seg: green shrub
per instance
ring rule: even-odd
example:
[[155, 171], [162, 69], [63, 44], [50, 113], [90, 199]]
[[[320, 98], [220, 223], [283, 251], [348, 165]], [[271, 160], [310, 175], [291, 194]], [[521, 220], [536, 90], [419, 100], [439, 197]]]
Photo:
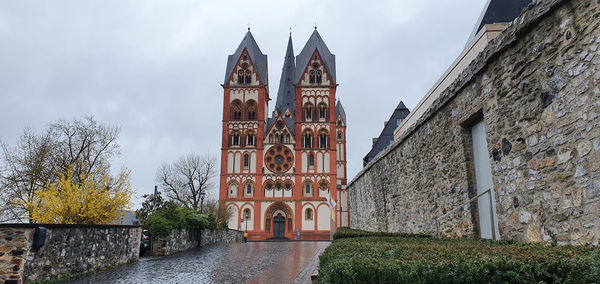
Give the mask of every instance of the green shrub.
[[407, 234], [399, 233], [377, 232], [372, 232], [354, 229], [352, 229], [345, 227], [340, 227], [336, 232], [333, 237], [334, 240], [339, 239], [345, 238], [368, 237], [372, 236], [387, 237], [411, 237], [430, 238], [430, 235], [420, 234]]
[[145, 226], [148, 230], [148, 233], [151, 238], [164, 237], [168, 236], [173, 228], [171, 222], [162, 216], [155, 214], [150, 216], [146, 219]]
[[188, 210], [185, 215], [187, 226], [187, 228], [192, 229], [215, 229], [217, 224], [215, 219], [213, 215], [207, 214], [200, 214], [199, 212], [192, 210]]
[[341, 230], [340, 235], [353, 237], [338, 237], [325, 251], [320, 257], [319, 276], [319, 283], [539, 283], [597, 283], [600, 278], [600, 248], [573, 247], [569, 246], [554, 247], [541, 244], [523, 244], [466, 239], [438, 239], [400, 234], [385, 236], [355, 237], [366, 233]]

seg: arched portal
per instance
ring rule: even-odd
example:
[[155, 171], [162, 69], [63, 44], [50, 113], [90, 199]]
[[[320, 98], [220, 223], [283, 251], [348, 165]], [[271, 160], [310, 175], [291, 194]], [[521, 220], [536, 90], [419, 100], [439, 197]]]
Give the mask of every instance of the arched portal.
[[286, 233], [293, 233], [293, 212], [291, 208], [286, 204], [282, 202], [275, 202], [268, 207], [265, 213], [265, 231], [269, 233], [274, 238], [284, 238]]

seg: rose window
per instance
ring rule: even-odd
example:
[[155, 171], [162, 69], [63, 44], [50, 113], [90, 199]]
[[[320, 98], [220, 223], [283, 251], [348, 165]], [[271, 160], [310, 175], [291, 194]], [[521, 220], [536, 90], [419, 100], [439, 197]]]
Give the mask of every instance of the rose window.
[[270, 148], [265, 156], [265, 164], [269, 170], [273, 172], [280, 173], [286, 172], [292, 167], [293, 163], [293, 152], [286, 147], [280, 146]]

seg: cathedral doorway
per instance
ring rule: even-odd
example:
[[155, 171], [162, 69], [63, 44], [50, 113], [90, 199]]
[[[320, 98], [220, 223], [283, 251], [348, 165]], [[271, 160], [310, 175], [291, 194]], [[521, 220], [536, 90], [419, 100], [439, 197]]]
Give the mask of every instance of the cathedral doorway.
[[278, 201], [271, 204], [267, 209], [265, 213], [265, 231], [269, 234], [268, 238], [282, 239], [286, 238], [286, 233], [290, 234], [294, 232], [293, 221], [293, 211], [290, 206], [283, 202]]
[[282, 216], [282, 214], [279, 214], [273, 218], [273, 228], [274, 238], [278, 239], [282, 239], [284, 238], [285, 230], [285, 217]]

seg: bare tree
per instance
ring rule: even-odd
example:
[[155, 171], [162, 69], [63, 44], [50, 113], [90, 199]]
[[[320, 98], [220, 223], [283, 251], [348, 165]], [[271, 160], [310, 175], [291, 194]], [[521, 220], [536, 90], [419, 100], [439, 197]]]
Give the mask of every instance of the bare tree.
[[0, 204], [2, 208], [3, 222], [12, 222], [21, 221], [29, 218], [25, 205], [35, 199], [34, 193], [38, 188], [42, 188], [46, 186], [47, 182], [55, 177], [52, 167], [51, 158], [54, 141], [52, 139], [52, 132], [50, 129], [41, 135], [36, 135], [27, 127], [15, 147], [11, 147], [4, 143], [0, 143], [2, 150], [2, 170], [0, 176], [0, 190], [3, 196], [3, 204]]
[[164, 164], [157, 170], [157, 180], [161, 185], [165, 193], [167, 198], [175, 201], [189, 208], [199, 210], [201, 199], [201, 192], [205, 193], [214, 186], [213, 181], [216, 176], [216, 159], [209, 155], [189, 154], [181, 157], [177, 162], [170, 164]]
[[[100, 124], [91, 116], [82, 120], [76, 119], [69, 121], [61, 120], [50, 124], [43, 134], [35, 134], [27, 127], [14, 148], [4, 143], [0, 143], [1, 150], [0, 157], [0, 198], [0, 215], [3, 222], [13, 222], [28, 219], [26, 204], [35, 201], [35, 191], [39, 189], [45, 189], [48, 184], [56, 181], [60, 172], [64, 172], [72, 164], [76, 181], [80, 183], [79, 178], [88, 174], [100, 178], [110, 170], [110, 159], [119, 154], [119, 146], [116, 141], [120, 132], [119, 127]], [[114, 179], [116, 183], [118, 179]]]
[[204, 212], [215, 216], [218, 228], [228, 228], [228, 222], [233, 215], [233, 212], [230, 207], [226, 206], [225, 202], [216, 200], [210, 197], [206, 202], [204, 208]]

